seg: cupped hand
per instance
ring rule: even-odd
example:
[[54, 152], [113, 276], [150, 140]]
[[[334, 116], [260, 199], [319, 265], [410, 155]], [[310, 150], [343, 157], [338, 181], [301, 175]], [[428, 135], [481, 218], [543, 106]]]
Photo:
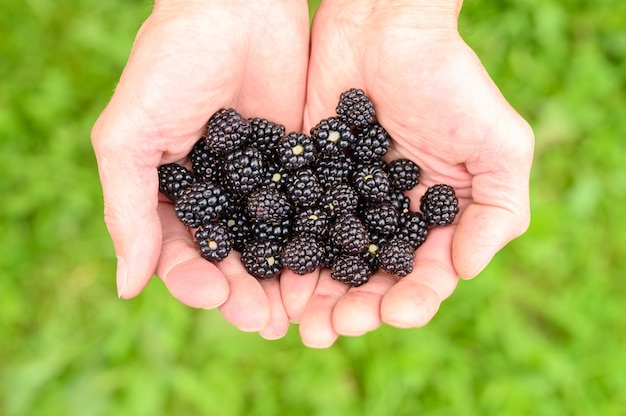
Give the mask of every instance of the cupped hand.
[[456, 24], [461, 2], [450, 2], [447, 8], [436, 2], [404, 1], [381, 2], [373, 0], [354, 2], [346, 0], [325, 0], [314, 19], [304, 127], [309, 128], [321, 119], [333, 115], [340, 93], [352, 87], [362, 88], [375, 104], [377, 118], [395, 140], [385, 159], [410, 158], [421, 167], [420, 185], [408, 192], [413, 210], [419, 210], [419, 199], [428, 186], [444, 182], [454, 187], [459, 198], [460, 213], [452, 225], [431, 230], [425, 243], [417, 249], [413, 272], [400, 279], [379, 271], [363, 286], [352, 288], [331, 279], [327, 270], [321, 272], [317, 284], [312, 279], [299, 281], [285, 275], [281, 282], [284, 305], [291, 320], [300, 322], [300, 333], [304, 343], [314, 347], [328, 347], [341, 335], [355, 336], [374, 330], [384, 323], [398, 327], [421, 327], [433, 317], [443, 300], [450, 296], [460, 278], [473, 278], [485, 267], [499, 249], [526, 230], [530, 219], [528, 185], [534, 138], [529, 126], [510, 106], [489, 77], [478, 58], [459, 36]]
[[309, 39], [307, 2], [286, 0], [223, 1], [163, 0], [156, 2], [153, 12], [138, 32], [128, 61], [112, 99], [94, 126], [92, 140], [97, 159], [104, 197], [105, 219], [118, 258], [117, 281], [119, 297], [128, 298], [138, 295], [154, 274], [158, 275], [175, 298], [192, 307], [211, 308], [219, 307], [225, 318], [242, 330], [259, 331], [267, 338], [281, 337], [287, 330], [289, 323], [281, 300], [277, 279], [261, 283], [245, 272], [235, 253], [216, 265], [203, 260], [199, 255], [189, 231], [179, 222], [169, 201], [158, 194], [157, 166], [172, 162], [184, 163], [186, 156], [199, 138], [210, 115], [221, 108], [232, 107], [247, 117], [263, 117], [283, 123], [288, 130], [300, 130], [304, 103]]

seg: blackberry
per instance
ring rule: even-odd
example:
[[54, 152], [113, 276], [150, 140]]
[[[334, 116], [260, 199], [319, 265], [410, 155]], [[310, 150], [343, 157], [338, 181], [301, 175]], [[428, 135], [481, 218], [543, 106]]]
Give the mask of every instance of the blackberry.
[[286, 135], [285, 135], [279, 140], [277, 150], [280, 162], [286, 169], [294, 170], [310, 164], [315, 160], [315, 149], [313, 141], [310, 136], [301, 133], [292, 132]]
[[344, 118], [348, 123], [357, 127], [365, 126], [373, 122], [375, 114], [375, 110], [372, 102], [361, 89], [352, 88], [340, 94], [340, 98], [336, 109], [336, 113]]
[[354, 168], [354, 162], [348, 156], [343, 153], [339, 153], [335, 155], [323, 155], [317, 160], [316, 167], [317, 174], [319, 181], [323, 188], [327, 189], [337, 183], [344, 182], [348, 182], [351, 174]]
[[388, 132], [378, 123], [373, 124], [357, 130], [356, 135], [356, 140], [355, 144], [351, 149], [352, 156], [357, 160], [364, 162], [369, 162], [374, 160], [378, 160], [384, 156], [391, 145], [391, 138]]
[[394, 238], [381, 245], [377, 253], [379, 268], [390, 274], [402, 277], [412, 272], [415, 253], [410, 244], [402, 239]]
[[[366, 263], [370, 268], [372, 274], [379, 269], [378, 258], [377, 254], [381, 244], [385, 244], [385, 240], [381, 238], [373, 238], [373, 240], [379, 240], [377, 241], [372, 241], [366, 250], [359, 255]], [[375, 237], [374, 235], [370, 237]]]
[[219, 182], [221, 175], [221, 171], [223, 164], [223, 160], [218, 154], [211, 150], [205, 138], [202, 138], [196, 142], [189, 155], [193, 171], [196, 178], [201, 181], [212, 181]]
[[276, 188], [270, 187], [262, 187], [253, 191], [249, 196], [246, 208], [248, 215], [254, 220], [259, 221], [272, 222], [279, 221], [291, 215], [293, 209], [286, 195]]
[[416, 186], [419, 182], [420, 170], [419, 166], [409, 159], [398, 159], [391, 162], [387, 165], [387, 172], [388, 172], [392, 187], [397, 190], [404, 191], [409, 190]]
[[202, 257], [212, 262], [218, 262], [226, 258], [231, 250], [232, 246], [231, 236], [228, 227], [220, 221], [211, 221], [205, 223], [196, 230], [194, 236]]
[[323, 194], [323, 191], [313, 170], [309, 168], [303, 168], [294, 172], [290, 175], [286, 190], [287, 195], [296, 207], [310, 206], [318, 203]]
[[310, 132], [311, 136], [315, 143], [317, 149], [319, 153], [330, 155], [338, 154], [349, 147], [355, 142], [355, 138], [348, 123], [343, 119], [339, 117], [331, 117], [320, 121]]
[[256, 221], [251, 223], [250, 231], [252, 239], [262, 241], [268, 241], [285, 242], [289, 237], [291, 233], [293, 220], [289, 217], [287, 217], [279, 221], [271, 222], [264, 222]]
[[250, 122], [232, 108], [227, 108], [219, 110], [211, 116], [207, 123], [205, 137], [209, 148], [215, 152], [223, 155], [229, 153], [240, 146], [247, 141], [250, 131]]
[[360, 197], [369, 202], [377, 202], [387, 200], [390, 189], [390, 183], [388, 175], [382, 168], [366, 166], [353, 172], [352, 183], [354, 187], [357, 191]]
[[406, 241], [410, 244], [413, 250], [415, 250], [425, 242], [428, 234], [428, 227], [426, 222], [421, 213], [409, 211], [400, 215], [399, 226], [398, 232], [396, 234], [397, 237]]
[[451, 186], [443, 184], [439, 184], [429, 187], [421, 198], [420, 203], [420, 208], [429, 226], [439, 225], [440, 226], [451, 224], [454, 220], [459, 210], [458, 201], [454, 190]]
[[362, 214], [366, 226], [369, 231], [382, 235], [390, 235], [395, 233], [398, 228], [400, 214], [393, 206], [390, 202], [380, 202], [367, 205]]
[[365, 260], [359, 256], [351, 255], [342, 255], [336, 259], [331, 268], [331, 277], [336, 280], [349, 285], [356, 287], [360, 286], [368, 281], [372, 273], [371, 269]]
[[175, 202], [181, 193], [183, 191], [196, 181], [191, 171], [181, 165], [174, 163], [171, 163], [159, 166], [158, 170], [159, 184], [159, 191], [172, 201]]
[[285, 133], [285, 126], [268, 120], [263, 118], [249, 118], [250, 126], [249, 145], [256, 148], [267, 158], [272, 158], [275, 154], [278, 143], [280, 139]]
[[309, 274], [316, 270], [321, 265], [323, 257], [323, 248], [318, 239], [312, 236], [297, 236], [290, 240], [284, 247], [282, 254], [282, 260], [283, 266], [295, 273], [301, 275]]
[[335, 245], [328, 239], [323, 239], [322, 242], [323, 252], [322, 263], [320, 267], [325, 267], [330, 268], [336, 259], [340, 256], [342, 252], [341, 247]]
[[174, 206], [178, 217], [184, 225], [190, 228], [195, 228], [218, 217], [223, 212], [227, 209], [229, 202], [228, 196], [222, 188], [211, 182], [196, 182], [184, 190]]
[[400, 214], [405, 213], [410, 211], [410, 202], [411, 204], [410, 198], [401, 191], [391, 190], [388, 195], [388, 196], [385, 200], [391, 204]]
[[358, 201], [359, 197], [357, 191], [352, 188], [348, 183], [340, 183], [333, 186], [326, 191], [322, 198], [322, 203], [325, 209], [330, 213], [331, 217], [340, 217], [354, 212], [358, 205]]
[[265, 175], [265, 167], [264, 160], [260, 152], [256, 148], [250, 147], [243, 147], [233, 151], [227, 155], [224, 167], [224, 174], [231, 192], [247, 195], [262, 182]]
[[282, 245], [278, 243], [270, 241], [252, 241], [244, 249], [241, 256], [241, 261], [248, 273], [260, 280], [272, 278], [279, 275], [282, 265], [281, 259]]
[[305, 235], [305, 234], [317, 236], [319, 238], [326, 236], [328, 225], [328, 217], [326, 211], [318, 207], [308, 207], [297, 212], [294, 216], [294, 222], [292, 232], [295, 235]]
[[351, 254], [357, 254], [366, 250], [370, 243], [369, 236], [366, 228], [360, 220], [355, 215], [346, 215], [333, 224], [329, 230], [329, 236], [333, 244], [340, 247], [344, 253]]
[[265, 175], [260, 185], [261, 186], [266, 186], [273, 187], [279, 190], [284, 191], [287, 185], [290, 172], [285, 169], [282, 165], [275, 164], [270, 162], [266, 167]]
[[243, 212], [238, 212], [231, 214], [225, 219], [225, 223], [229, 228], [232, 239], [233, 247], [236, 251], [241, 252], [252, 238], [252, 234], [251, 227], [252, 227], [251, 220], [247, 214]]

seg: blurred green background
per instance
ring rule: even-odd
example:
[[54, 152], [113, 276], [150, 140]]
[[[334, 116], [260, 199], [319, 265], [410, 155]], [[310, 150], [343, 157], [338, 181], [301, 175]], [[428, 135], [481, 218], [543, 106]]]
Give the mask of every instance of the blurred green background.
[[102, 220], [101, 193], [89, 137], [91, 126], [108, 100], [126, 60], [134, 34], [152, 7], [148, 1], [27, 0], [0, 4], [0, 415], [261, 415], [276, 414], [371, 415], [626, 415], [626, 318], [623, 303], [626, 238], [626, 2], [620, 0], [467, 0], [461, 15], [461, 31], [514, 107], [532, 124], [538, 139], [532, 181], [532, 226], [526, 234], [506, 247], [477, 279], [462, 283], [429, 325], [422, 329], [404, 330], [385, 327], [360, 338], [342, 338], [328, 351], [303, 348], [294, 326], [286, 338], [273, 342], [234, 329], [215, 311], [195, 311], [174, 301], [157, 279], [139, 298], [121, 302], [116, 297], [112, 246]]

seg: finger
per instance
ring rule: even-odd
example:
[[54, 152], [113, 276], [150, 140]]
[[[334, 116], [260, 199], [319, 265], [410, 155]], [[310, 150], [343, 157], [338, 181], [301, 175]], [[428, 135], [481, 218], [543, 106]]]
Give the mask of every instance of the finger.
[[191, 307], [209, 309], [215, 308], [221, 305], [227, 300], [229, 293], [228, 282], [220, 270], [213, 264], [200, 257], [198, 253], [198, 249], [189, 231], [179, 221], [171, 204], [162, 202], [158, 210], [163, 228], [163, 244], [159, 261], [157, 268], [157, 272], [172, 295], [181, 302]]
[[383, 272], [378, 272], [370, 278], [368, 282], [361, 286], [352, 288], [342, 297], [338, 301], [333, 310], [333, 325], [335, 329], [340, 335], [353, 336], [359, 336], [376, 329], [382, 324], [381, 315], [381, 304], [383, 296], [397, 281], [397, 278]]
[[297, 323], [300, 321], [309, 300], [316, 288], [319, 277], [319, 270], [306, 275], [299, 275], [288, 270], [284, 269], [281, 274], [280, 279], [280, 288], [282, 301], [290, 322]]
[[339, 335], [335, 330], [332, 321], [332, 312], [340, 297], [344, 295], [348, 289], [347, 285], [332, 279], [329, 271], [325, 269], [320, 272], [320, 277], [315, 291], [307, 305], [300, 321], [299, 328], [301, 339], [305, 345], [314, 348], [328, 348], [335, 342]]
[[472, 183], [472, 203], [462, 212], [453, 244], [453, 259], [456, 270], [462, 278], [471, 278], [480, 273], [498, 251], [509, 242], [522, 234], [527, 230], [530, 220], [529, 181], [532, 159], [534, 138], [529, 126], [519, 117], [515, 117], [516, 121], [508, 123], [514, 127], [496, 134], [506, 138], [497, 155], [481, 153], [486, 159], [467, 164], [468, 171], [474, 175]]
[[435, 229], [430, 233], [425, 243], [417, 249], [413, 271], [408, 275], [400, 279], [383, 297], [381, 305], [381, 316], [384, 323], [400, 328], [414, 328], [421, 327], [428, 323], [437, 312], [442, 301], [449, 297], [456, 287], [458, 280], [457, 274], [452, 265], [451, 252], [451, 244], [455, 226], [448, 226], [443, 228]]
[[229, 296], [225, 303], [218, 307], [226, 320], [241, 330], [248, 332], [257, 332], [262, 330], [267, 327], [271, 320], [271, 312], [270, 303], [267, 296], [258, 280], [248, 274], [241, 262], [239, 252], [232, 251], [227, 258], [221, 261], [218, 265], [219, 268], [226, 277], [230, 288]]
[[268, 325], [259, 332], [262, 337], [269, 340], [279, 339], [285, 336], [288, 331], [290, 323], [281, 298], [279, 278], [274, 278], [266, 280], [261, 280], [260, 283], [264, 290], [269, 301], [271, 317]]
[[116, 275], [119, 298], [131, 298], [140, 293], [154, 274], [161, 247], [161, 227], [157, 212], [158, 194], [158, 177], [156, 169], [161, 156], [156, 152], [146, 155], [137, 140], [125, 140], [125, 129], [117, 124], [111, 124], [105, 111], [92, 130], [92, 141], [98, 163], [99, 173], [103, 191], [104, 205], [104, 219], [113, 242], [118, 264]]

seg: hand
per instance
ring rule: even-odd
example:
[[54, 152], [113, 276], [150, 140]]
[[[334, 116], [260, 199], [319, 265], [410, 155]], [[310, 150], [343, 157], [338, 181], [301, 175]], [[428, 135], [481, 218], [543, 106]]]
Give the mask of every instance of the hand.
[[178, 220], [170, 203], [158, 193], [157, 166], [172, 162], [182, 162], [200, 136], [210, 115], [220, 108], [233, 107], [247, 117], [264, 117], [284, 124], [288, 130], [300, 130], [304, 103], [309, 38], [307, 5], [305, 1], [281, 0], [183, 1], [164, 0], [157, 1], [153, 12], [138, 33], [129, 59], [111, 101], [94, 126], [92, 137], [104, 194], [105, 219], [118, 259], [117, 281], [119, 297], [126, 298], [137, 296], [156, 272], [175, 297], [188, 306], [206, 308], [219, 307], [225, 318], [243, 331], [259, 331], [267, 338], [282, 337], [290, 324], [282, 305], [277, 279], [260, 283], [244, 271], [235, 252], [218, 265], [211, 264], [200, 257], [190, 234]]
[[[471, 278], [481, 271], [499, 249], [527, 229], [529, 221], [528, 185], [534, 139], [529, 127], [504, 99], [475, 55], [459, 36], [456, 25], [461, 2], [452, 2], [445, 8], [441, 2], [399, 1], [394, 2], [325, 0], [314, 19], [305, 118], [305, 128], [333, 114], [340, 93], [351, 87], [362, 88], [375, 104], [378, 119], [396, 141], [386, 156], [390, 160], [402, 157], [414, 160], [422, 169], [420, 185], [408, 193], [411, 198], [413, 210], [419, 210], [419, 199], [429, 185], [447, 183], [456, 189], [462, 211], [453, 225], [431, 230], [427, 240], [417, 251], [413, 272], [401, 280], [380, 271], [365, 285], [354, 289], [331, 279], [327, 270], [321, 272], [318, 283], [313, 279], [296, 280], [287, 275], [280, 278], [285, 307], [291, 320], [300, 322], [300, 333], [305, 345], [327, 348], [340, 335], [359, 335], [377, 328], [383, 323], [399, 327], [419, 327], [428, 322], [455, 288], [459, 278]], [[302, 300], [310, 297], [304, 308]]]

